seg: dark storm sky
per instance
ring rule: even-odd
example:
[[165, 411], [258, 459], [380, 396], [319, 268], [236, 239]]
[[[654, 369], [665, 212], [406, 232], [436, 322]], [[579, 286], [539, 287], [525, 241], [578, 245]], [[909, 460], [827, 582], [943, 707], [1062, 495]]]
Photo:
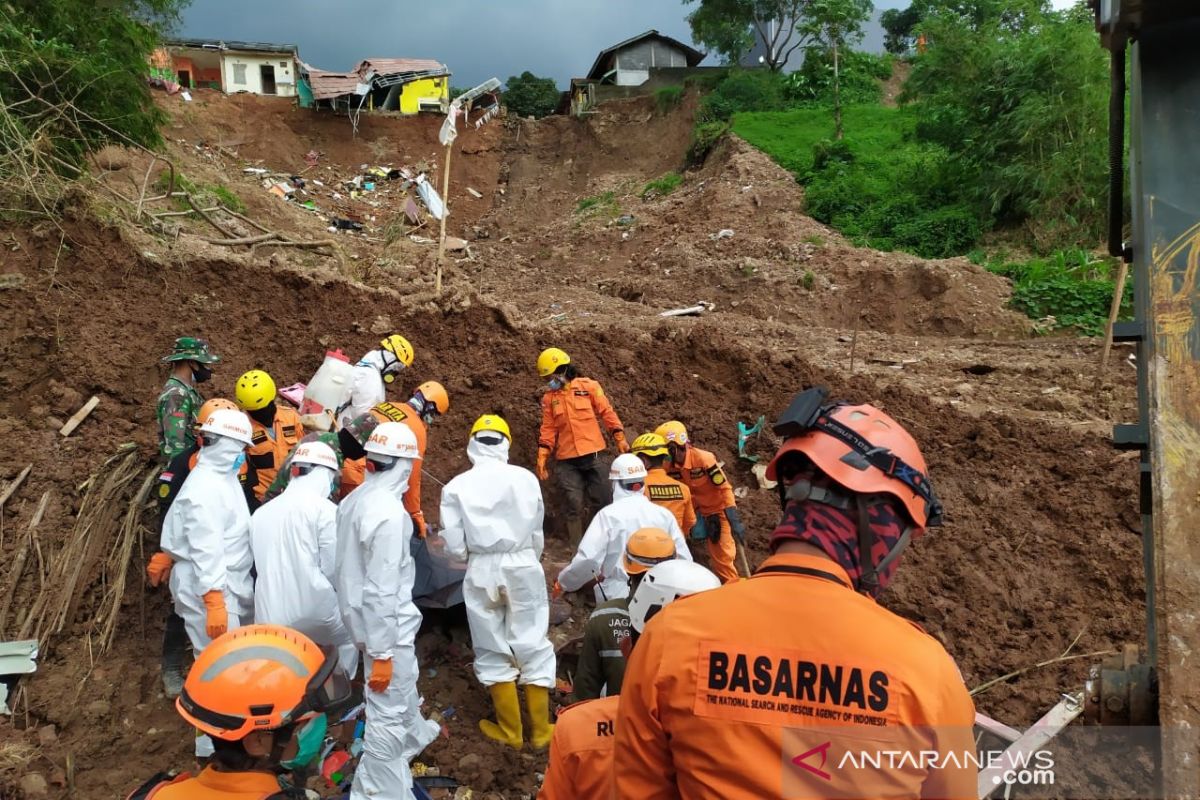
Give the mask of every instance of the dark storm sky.
[[[429, 57], [447, 64], [454, 74], [453, 85], [468, 87], [495, 75], [502, 80], [526, 70], [553, 78], [564, 88], [569, 78], [586, 74], [599, 50], [652, 28], [691, 44], [691, 34], [685, 18], [688, 8], [675, 0], [374, 0], [193, 0], [177, 33], [186, 37], [246, 40], [299, 44], [301, 58], [314, 67], [332, 70], [347, 70], [364, 57]], [[877, 26], [871, 25], [862, 49], [880, 50], [881, 35]], [[906, 0], [876, 0], [877, 9], [907, 4]], [[714, 65], [719, 61], [711, 56], [703, 64]]]

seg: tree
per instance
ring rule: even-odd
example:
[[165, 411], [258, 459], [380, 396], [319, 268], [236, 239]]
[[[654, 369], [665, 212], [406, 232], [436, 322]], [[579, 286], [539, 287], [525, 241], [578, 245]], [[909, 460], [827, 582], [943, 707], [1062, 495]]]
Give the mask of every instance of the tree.
[[921, 5], [915, 2], [906, 9], [887, 9], [881, 15], [880, 22], [885, 31], [884, 47], [888, 52], [898, 55], [903, 55], [912, 49], [915, 37], [914, 30], [921, 20]]
[[[52, 0], [10, 0], [0, 6], [0, 102], [5, 107], [7, 123], [0, 132], [0, 149], [10, 154], [21, 150], [20, 142], [36, 136], [50, 144], [58, 163], [76, 164], [88, 149], [124, 136], [148, 147], [160, 143], [159, 127], [165, 118], [151, 100], [147, 79], [149, 71], [148, 58], [189, 0]], [[76, 111], [63, 113], [69, 102]]]
[[727, 63], [736, 64], [760, 41], [764, 46], [764, 63], [774, 72], [782, 71], [790, 56], [805, 43], [797, 28], [812, 0], [684, 0], [684, 6], [699, 1], [699, 6], [688, 15], [694, 41], [718, 53]]
[[840, 140], [844, 137], [841, 102], [840, 55], [842, 50], [859, 42], [863, 37], [863, 27], [873, 11], [872, 0], [810, 0], [805, 17], [797, 28], [805, 40], [828, 53], [832, 60], [833, 72], [833, 107], [835, 127], [835, 139]]
[[512, 76], [506, 82], [503, 100], [505, 106], [511, 111], [521, 116], [539, 118], [552, 114], [558, 106], [561, 95], [552, 78], [540, 78], [529, 71], [525, 71], [519, 76]]

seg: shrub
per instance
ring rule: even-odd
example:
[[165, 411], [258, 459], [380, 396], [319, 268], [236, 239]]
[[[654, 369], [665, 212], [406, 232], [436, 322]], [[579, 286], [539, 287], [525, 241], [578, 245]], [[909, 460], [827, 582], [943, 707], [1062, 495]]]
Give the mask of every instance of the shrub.
[[778, 111], [786, 107], [783, 89], [783, 78], [776, 74], [765, 70], [732, 70], [702, 102], [700, 116], [705, 121], [728, 121], [735, 113], [753, 111]]
[[716, 144], [730, 129], [729, 123], [724, 122], [697, 123], [693, 130], [691, 143], [688, 150], [687, 157], [688, 163], [692, 165], [703, 163]]
[[[893, 63], [891, 56], [844, 50], [839, 61], [842, 102], [847, 105], [879, 102], [882, 92], [881, 82], [891, 76]], [[806, 53], [804, 64], [800, 69], [784, 78], [783, 91], [785, 100], [792, 104], [830, 104], [833, 98], [833, 67], [831, 54], [824, 48], [811, 48]]]
[[655, 99], [657, 108], [660, 113], [665, 113], [679, 106], [682, 100], [683, 94], [683, 88], [680, 86], [666, 86], [655, 91]]
[[210, 186], [210, 192], [223, 204], [230, 209], [239, 213], [245, 213], [246, 207], [241, 198], [228, 188], [222, 185]]
[[[1055, 329], [1075, 329], [1086, 335], [1103, 335], [1115, 287], [1113, 272], [1115, 260], [1106, 258], [1097, 259], [1088, 251], [1075, 249], [1057, 252], [1050, 256], [1017, 263], [992, 263], [987, 268], [991, 271], [1010, 278], [1013, 282], [1012, 306], [1036, 320], [1053, 317]], [[1126, 283], [1119, 314], [1120, 319], [1132, 316], [1133, 288], [1131, 281]]]
[[642, 199], [648, 199], [653, 197], [669, 195], [683, 183], [683, 177], [675, 172], [669, 172], [657, 179], [647, 183], [642, 190], [641, 195]]
[[908, 220], [895, 224], [891, 231], [895, 246], [915, 253], [926, 258], [944, 258], [963, 253], [973, 245], [982, 235], [982, 227], [978, 216], [966, 206], [943, 206], [920, 213]]

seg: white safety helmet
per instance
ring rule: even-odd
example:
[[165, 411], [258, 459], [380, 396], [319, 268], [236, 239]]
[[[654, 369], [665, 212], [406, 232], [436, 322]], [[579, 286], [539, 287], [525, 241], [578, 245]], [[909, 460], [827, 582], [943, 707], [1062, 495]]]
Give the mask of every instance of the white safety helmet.
[[415, 434], [407, 425], [397, 422], [384, 422], [375, 427], [364, 447], [365, 451], [369, 454], [414, 460], [421, 458]]
[[304, 442], [298, 445], [292, 459], [292, 464], [306, 464], [325, 467], [336, 472], [339, 470], [336, 454], [330, 446], [320, 441]]
[[647, 476], [647, 471], [645, 465], [639, 457], [629, 452], [618, 456], [611, 464], [609, 474], [609, 479], [614, 481], [629, 482], [644, 480]]
[[639, 634], [643, 632], [649, 620], [666, 606], [680, 598], [717, 588], [722, 584], [716, 575], [706, 568], [691, 561], [681, 560], [672, 560], [658, 564], [646, 572], [629, 602], [628, 610], [632, 626]]
[[238, 410], [228, 409], [218, 409], [210, 414], [207, 419], [200, 427], [201, 432], [227, 437], [248, 445], [252, 444], [252, 429], [250, 421], [246, 414]]

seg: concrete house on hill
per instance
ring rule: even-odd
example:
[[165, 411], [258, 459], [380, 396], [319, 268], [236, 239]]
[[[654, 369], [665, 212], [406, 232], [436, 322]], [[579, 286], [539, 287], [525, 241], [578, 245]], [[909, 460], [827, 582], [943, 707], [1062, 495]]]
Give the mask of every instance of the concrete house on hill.
[[164, 42], [162, 47], [151, 56], [151, 76], [185, 89], [202, 88], [218, 89], [228, 94], [245, 92], [262, 95], [292, 97], [297, 94], [298, 64], [298, 50], [297, 45], [198, 39], [172, 39]]
[[684, 69], [696, 67], [707, 55], [675, 39], [661, 34], [656, 30], [650, 30], [601, 51], [586, 78], [599, 84], [613, 84], [619, 86], [639, 86], [650, 80], [651, 70], [672, 69]]

